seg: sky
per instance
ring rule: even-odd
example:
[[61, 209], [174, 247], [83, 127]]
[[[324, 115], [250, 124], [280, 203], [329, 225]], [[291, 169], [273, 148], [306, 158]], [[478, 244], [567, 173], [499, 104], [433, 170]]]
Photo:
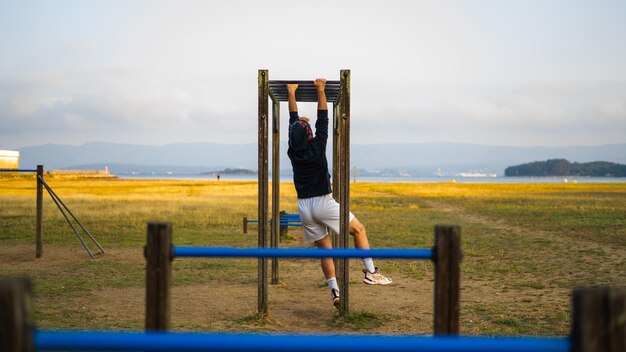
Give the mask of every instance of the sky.
[[[340, 69], [351, 69], [351, 142], [363, 144], [449, 142], [515, 146], [558, 146], [626, 143], [626, 1], [541, 1], [537, 0], [443, 1], [109, 1], [36, 1], [0, 0], [0, 149], [12, 149], [49, 143], [77, 145], [93, 141], [155, 145], [196, 142], [239, 144], [257, 142], [257, 70], [269, 69], [269, 80], [311, 80], [319, 76], [338, 81]], [[299, 103], [300, 115], [315, 116], [316, 103]], [[281, 103], [281, 123], [287, 131], [287, 103]]]

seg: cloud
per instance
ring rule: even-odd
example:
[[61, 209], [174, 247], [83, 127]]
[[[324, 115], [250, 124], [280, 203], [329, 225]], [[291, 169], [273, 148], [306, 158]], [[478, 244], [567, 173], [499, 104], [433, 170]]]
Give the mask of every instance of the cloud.
[[[0, 136], [5, 144], [31, 145], [44, 138], [44, 142], [79, 144], [94, 140], [157, 144], [197, 141], [229, 143], [256, 142], [256, 78], [253, 74], [246, 77], [203, 77], [196, 75], [173, 77], [155, 71], [117, 68], [98, 71], [68, 72], [62, 75], [29, 80], [0, 80]], [[451, 141], [488, 144], [543, 145], [622, 143], [626, 134], [626, 83], [547, 84], [471, 86], [453, 85], [414, 85], [409, 82], [396, 82], [392, 91], [383, 89], [390, 84], [364, 80], [357, 86], [353, 84], [352, 101], [352, 141], [356, 143], [377, 143]], [[314, 115], [316, 105], [300, 103], [301, 114]], [[282, 110], [282, 121], [286, 125], [286, 103]], [[37, 138], [23, 139], [31, 134]]]
[[[352, 141], [362, 143], [445, 141], [527, 145], [595, 144], [625, 142], [626, 84], [624, 32], [623, 5], [572, 2], [567, 9], [555, 4], [506, 3], [492, 2], [464, 4], [435, 1], [400, 1], [390, 4], [372, 1], [319, 2], [314, 5], [287, 1], [257, 2], [144, 2], [122, 3], [102, 1], [82, 5], [70, 1], [36, 7], [6, 4], [0, 12], [0, 42], [10, 55], [0, 56], [0, 144], [16, 147], [52, 142], [78, 144], [93, 140], [158, 144], [192, 141], [236, 143], [257, 141], [257, 68], [270, 69], [270, 79], [312, 79], [318, 75], [337, 80], [340, 68], [352, 69]], [[304, 115], [315, 115], [315, 104], [301, 104]], [[282, 107], [282, 122], [286, 124], [287, 107]]]
[[36, 80], [3, 80], [0, 84], [0, 135], [5, 144], [31, 134], [48, 136], [46, 142], [84, 143], [94, 137], [98, 140], [112, 140], [130, 142], [139, 141], [152, 143], [193, 141], [206, 141], [239, 143], [250, 140], [256, 135], [255, 118], [251, 118], [252, 126], [247, 134], [237, 127], [246, 115], [253, 115], [256, 108], [255, 90], [251, 89], [244, 100], [251, 102], [247, 110], [241, 103], [220, 95], [223, 84], [217, 79], [175, 79], [153, 72], [143, 72], [123, 70], [105, 70], [92, 72], [71, 72], [61, 76], [41, 78]]
[[376, 98], [373, 90], [362, 92], [366, 99], [353, 98], [353, 141], [385, 143], [391, 141], [415, 142], [452, 141], [489, 144], [544, 145], [623, 143], [626, 132], [626, 115], [623, 110], [626, 99], [626, 83], [609, 83], [569, 84], [536, 84], [520, 86], [500, 86], [496, 85], [472, 87], [451, 86], [411, 87], [396, 87], [396, 93], [391, 101], [383, 96]]

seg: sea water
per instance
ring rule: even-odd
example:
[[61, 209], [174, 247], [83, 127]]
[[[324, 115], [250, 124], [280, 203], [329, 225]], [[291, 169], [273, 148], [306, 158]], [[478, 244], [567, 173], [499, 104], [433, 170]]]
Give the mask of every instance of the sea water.
[[[575, 183], [605, 183], [626, 182], [626, 178], [612, 177], [503, 177], [457, 177], [453, 176], [439, 177], [364, 177], [356, 177], [356, 182], [376, 182], [380, 183], [399, 182], [445, 182], [452, 183], [456, 182], [461, 183]], [[120, 179], [147, 179], [186, 180], [217, 180], [216, 175], [195, 175], [173, 174], [151, 174], [149, 175], [118, 175]], [[237, 181], [258, 181], [258, 175], [220, 175], [220, 180]], [[292, 176], [280, 176], [280, 182], [293, 182]], [[355, 183], [352, 177], [350, 182]], [[271, 175], [269, 178], [271, 182]]]

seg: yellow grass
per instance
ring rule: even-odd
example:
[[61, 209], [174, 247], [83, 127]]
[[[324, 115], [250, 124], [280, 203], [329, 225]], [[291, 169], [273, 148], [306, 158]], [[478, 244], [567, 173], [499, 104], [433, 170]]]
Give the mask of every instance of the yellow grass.
[[[373, 246], [390, 248], [431, 247], [433, 239], [433, 227], [437, 224], [457, 224], [462, 226], [464, 257], [462, 283], [462, 332], [476, 334], [567, 334], [569, 327], [569, 293], [573, 287], [599, 285], [626, 286], [626, 183], [585, 184], [356, 183], [351, 186], [351, 209], [366, 226]], [[108, 251], [95, 262], [90, 261], [49, 197], [45, 194], [44, 225], [44, 252], [50, 262], [32, 261], [35, 205], [35, 178], [0, 178], [0, 276], [27, 275], [35, 279], [39, 325], [53, 327], [142, 328], [142, 319], [112, 312], [113, 306], [99, 293], [105, 290], [109, 296], [119, 289], [141, 295], [143, 284], [143, 260], [140, 253], [145, 241], [146, 222], [154, 220], [172, 221], [174, 225], [174, 242], [181, 245], [253, 247], [257, 244], [254, 224], [247, 236], [241, 233], [241, 217], [257, 218], [257, 182], [201, 180], [118, 180], [53, 177], [47, 181]], [[174, 285], [184, 291], [205, 283], [218, 267], [220, 275], [211, 278], [231, 285], [255, 285], [256, 265], [254, 261], [182, 260], [176, 262]], [[418, 296], [428, 307], [431, 303], [432, 268], [429, 263], [385, 260], [376, 263], [405, 286], [418, 291], [424, 287], [427, 293], [422, 295], [399, 287], [390, 288], [388, 295], [400, 300], [403, 295]], [[417, 320], [408, 320], [416, 308], [393, 311], [381, 310], [374, 305], [360, 315], [373, 319], [362, 326], [375, 326], [372, 332], [390, 332], [429, 333], [429, 311], [417, 312]], [[180, 322], [178, 328], [200, 330], [289, 330], [294, 324], [269, 323], [263, 326], [249, 325], [248, 311], [237, 318], [215, 318], [213, 323], [202, 321]], [[281, 208], [296, 213], [294, 185], [284, 182], [281, 186]], [[314, 326], [313, 331], [359, 329], [358, 325], [339, 324], [331, 319]], [[319, 269], [312, 263], [311, 272], [296, 281], [288, 281], [282, 289], [318, 279]], [[285, 262], [284, 275], [296, 275], [310, 264]], [[73, 306], [89, 300], [100, 301], [102, 314]], [[297, 240], [284, 242], [281, 246], [304, 246], [299, 230], [291, 230]], [[306, 319], [290, 312], [284, 319]], [[321, 310], [315, 317], [329, 313], [316, 306], [311, 311]], [[55, 253], [72, 253], [66, 260]]]

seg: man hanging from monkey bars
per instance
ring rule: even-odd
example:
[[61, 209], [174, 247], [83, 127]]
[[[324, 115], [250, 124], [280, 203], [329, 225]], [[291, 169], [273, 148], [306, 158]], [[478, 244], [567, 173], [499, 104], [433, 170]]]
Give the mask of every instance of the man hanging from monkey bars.
[[[289, 103], [289, 142], [288, 155], [291, 161], [294, 175], [294, 182], [298, 198], [298, 211], [301, 219], [303, 232], [306, 240], [315, 244], [318, 248], [331, 249], [332, 243], [327, 232], [327, 227], [331, 228], [335, 233], [339, 233], [340, 221], [340, 206], [332, 196], [330, 177], [326, 155], [326, 149], [329, 124], [327, 102], [325, 92], [326, 79], [318, 78], [314, 82], [318, 97], [317, 116], [314, 136], [307, 117], [299, 117], [296, 99], [297, 84], [287, 84]], [[334, 306], [339, 307], [340, 295], [339, 288], [337, 283], [334, 264], [332, 258], [324, 258], [320, 262], [329, 287]], [[372, 258], [363, 258], [364, 272], [364, 283], [374, 285], [391, 285], [392, 280], [382, 275], [374, 265]], [[349, 227], [349, 232], [354, 238], [355, 247], [359, 249], [370, 249], [364, 225], [350, 212]]]

